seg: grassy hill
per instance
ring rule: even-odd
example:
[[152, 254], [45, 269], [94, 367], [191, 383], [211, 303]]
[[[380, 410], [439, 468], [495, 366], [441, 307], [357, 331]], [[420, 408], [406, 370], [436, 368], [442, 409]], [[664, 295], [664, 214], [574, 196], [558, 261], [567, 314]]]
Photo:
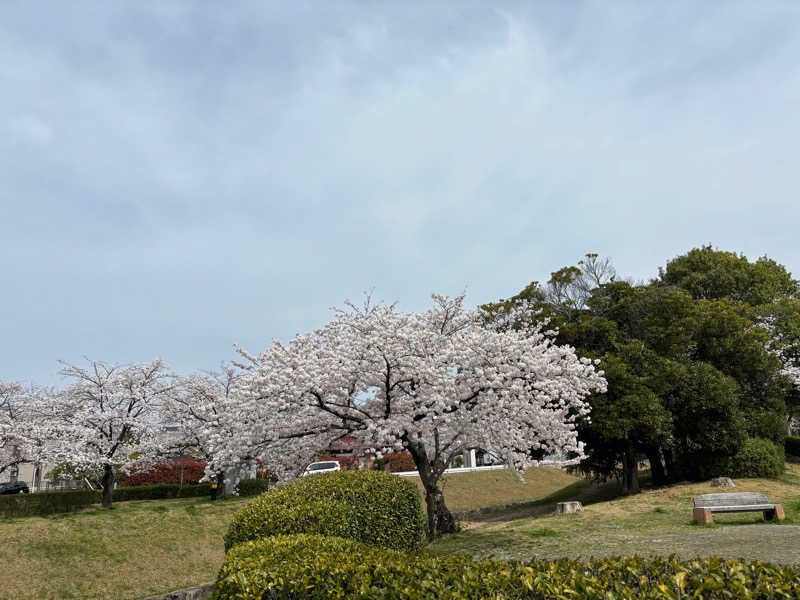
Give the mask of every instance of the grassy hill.
[[[73, 514], [0, 520], [0, 561], [3, 585], [0, 596], [21, 600], [27, 598], [87, 599], [94, 598], [134, 599], [213, 581], [224, 556], [222, 537], [233, 514], [250, 500], [234, 498], [212, 503], [204, 499], [159, 500], [117, 503], [112, 510], [93, 509]], [[490, 471], [449, 475], [444, 485], [446, 499], [453, 510], [464, 510], [494, 504], [535, 500], [575, 483], [577, 479], [556, 469], [542, 468], [527, 472], [527, 484], [523, 484], [507, 471]]]
[[[788, 517], [786, 525], [759, 524], [759, 514], [715, 516], [714, 526], [691, 525], [691, 496], [712, 491], [708, 483], [679, 485], [622, 498], [616, 485], [594, 486], [556, 469], [544, 468], [528, 471], [525, 485], [503, 470], [448, 475], [443, 490], [451, 510], [462, 511], [496, 504], [525, 503], [514, 507], [469, 518], [462, 533], [439, 540], [429, 548], [434, 552], [518, 558], [634, 554], [722, 555], [800, 564], [800, 465], [790, 465], [786, 474], [777, 480], [740, 480], [736, 491], [765, 491], [773, 502], [783, 502]], [[88, 599], [98, 598], [135, 599], [213, 581], [224, 556], [222, 537], [231, 518], [249, 499], [234, 498], [212, 503], [204, 499], [161, 500], [118, 503], [111, 511], [94, 508], [75, 514], [0, 520], [0, 561], [3, 585], [0, 596], [20, 600], [31, 598]], [[550, 516], [553, 502], [570, 498], [582, 499], [586, 507], [585, 513], [558, 517]]]
[[[457, 473], [443, 476], [441, 484], [447, 506], [452, 511], [465, 511], [493, 505], [535, 501], [551, 495], [582, 480], [559, 469], [550, 467], [541, 467], [527, 470], [524, 475], [525, 483], [521, 482], [515, 475], [506, 469]], [[418, 486], [422, 494], [425, 494], [419, 477], [410, 477]]]
[[[800, 565], [800, 464], [787, 465], [787, 472], [777, 480], [757, 479], [736, 480], [736, 489], [711, 488], [709, 482], [676, 485], [667, 488], [647, 490], [638, 495], [614, 498], [613, 489], [583, 486], [573, 498], [584, 500], [584, 513], [559, 516], [552, 515], [552, 504], [540, 503], [517, 509], [478, 517], [464, 524], [464, 532], [438, 540], [429, 550], [439, 553], [463, 553], [475, 556], [522, 559], [534, 557], [546, 558], [632, 555], [668, 555], [674, 553], [683, 558], [714, 555]], [[771, 502], [783, 504], [788, 519], [780, 524], [764, 522], [760, 513], [747, 513], [714, 515], [714, 525], [697, 525], [692, 522], [692, 496], [725, 491], [745, 491], [766, 493]]]

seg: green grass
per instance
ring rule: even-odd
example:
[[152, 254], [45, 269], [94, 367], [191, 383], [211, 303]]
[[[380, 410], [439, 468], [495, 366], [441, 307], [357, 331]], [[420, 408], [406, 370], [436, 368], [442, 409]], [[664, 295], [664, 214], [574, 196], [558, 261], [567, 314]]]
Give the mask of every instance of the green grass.
[[224, 555], [222, 536], [232, 515], [249, 499], [235, 499], [211, 503], [204, 499], [134, 501], [117, 504], [111, 510], [93, 507], [81, 513], [0, 520], [0, 578], [2, 582], [1, 598], [113, 599], [118, 600], [135, 599], [212, 581]]
[[[693, 496], [714, 491], [730, 491], [710, 488], [709, 483], [684, 484], [661, 489], [647, 490], [638, 495], [623, 497], [616, 486], [573, 485], [574, 499], [582, 500], [586, 510], [581, 513], [557, 516], [552, 513], [552, 505], [535, 503], [523, 508], [475, 518], [463, 523], [460, 533], [437, 540], [429, 549], [437, 554], [459, 553], [480, 557], [491, 556], [510, 559], [606, 556], [638, 554], [647, 555], [668, 555], [674, 553], [684, 558], [715, 555], [800, 565], [800, 482], [800, 465], [788, 465], [787, 474], [774, 480], [756, 479], [737, 480], [735, 491], [756, 491], [766, 493], [770, 501], [783, 504], [787, 519], [781, 523], [764, 521], [760, 513], [747, 513], [715, 515], [713, 525], [693, 524], [691, 510]], [[565, 499], [560, 492], [548, 500]]]
[[539, 529], [533, 530], [528, 532], [528, 535], [532, 537], [557, 537], [561, 534], [554, 530], [546, 528]]
[[[800, 465], [790, 465], [786, 474], [775, 480], [739, 480], [735, 491], [761, 491], [773, 501], [782, 503], [787, 515], [786, 525], [762, 523], [760, 514], [716, 515], [712, 525], [694, 525], [691, 520], [692, 496], [712, 491], [707, 482], [649, 490], [635, 496], [621, 497], [618, 484], [597, 486], [556, 469], [529, 470], [524, 485], [505, 470], [449, 475], [444, 486], [446, 501], [454, 512], [514, 502], [512, 507], [467, 517], [461, 532], [438, 540], [428, 548], [435, 553], [456, 553], [503, 558], [544, 558], [676, 553], [684, 557], [714, 554], [800, 564], [800, 485]], [[0, 520], [0, 578], [4, 582], [0, 596], [21, 600], [32, 598], [132, 600], [213, 581], [224, 556], [222, 537], [233, 514], [250, 499], [225, 499], [212, 503], [205, 499], [134, 501], [116, 504], [110, 511], [95, 506], [78, 513]], [[556, 516], [551, 514], [556, 501], [580, 499], [585, 507], [584, 513]]]
[[[205, 499], [189, 498], [170, 500], [132, 501], [116, 504], [109, 510], [94, 506], [77, 513], [0, 520], [0, 578], [3, 582], [0, 597], [21, 600], [28, 598], [95, 599], [131, 600], [213, 581], [224, 556], [223, 535], [231, 518], [249, 499], [225, 499], [212, 503]], [[445, 500], [453, 511], [478, 508], [489, 504], [534, 501], [578, 482], [576, 478], [556, 469], [544, 468], [529, 470], [525, 485], [505, 470], [448, 475], [444, 484]], [[539, 532], [540, 536], [553, 535]]]
[[[584, 481], [559, 469], [550, 467], [532, 468], [524, 473], [524, 483], [506, 469], [452, 474], [443, 476], [441, 484], [447, 507], [454, 512], [473, 510], [488, 506], [515, 503], [537, 502], [548, 496], [553, 497], [559, 494], [571, 495], [586, 485]], [[416, 483], [422, 494], [423, 488], [418, 477], [409, 478]]]

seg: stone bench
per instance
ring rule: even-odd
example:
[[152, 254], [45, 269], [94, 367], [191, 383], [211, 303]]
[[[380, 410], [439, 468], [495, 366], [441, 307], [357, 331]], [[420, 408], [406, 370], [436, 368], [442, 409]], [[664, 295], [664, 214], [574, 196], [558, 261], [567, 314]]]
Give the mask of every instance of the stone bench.
[[695, 522], [704, 523], [712, 523], [712, 513], [762, 512], [767, 520], [775, 519], [783, 520], [785, 517], [782, 505], [769, 503], [765, 494], [741, 492], [742, 493], [727, 493], [707, 494], [694, 497], [693, 517]]

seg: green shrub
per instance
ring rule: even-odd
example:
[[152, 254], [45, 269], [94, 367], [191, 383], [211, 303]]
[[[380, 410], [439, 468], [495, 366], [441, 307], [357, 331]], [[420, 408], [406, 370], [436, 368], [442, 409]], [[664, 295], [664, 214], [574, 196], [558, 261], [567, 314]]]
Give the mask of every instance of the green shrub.
[[[93, 490], [68, 490], [64, 491], [41, 492], [25, 494], [4, 495], [0, 496], [0, 515], [6, 518], [43, 515], [75, 511], [101, 502], [101, 491]], [[127, 487], [121, 487], [114, 490], [112, 496], [112, 502], [121, 502], [131, 500], [142, 500], [205, 496], [210, 496], [210, 484], [197, 484], [180, 486], [176, 484]]]
[[730, 477], [776, 477], [785, 471], [785, 455], [781, 447], [767, 440], [758, 438], [748, 438], [741, 449], [730, 459], [729, 468]]
[[210, 496], [211, 491], [210, 484], [205, 483], [203, 484], [194, 484], [181, 486], [178, 484], [164, 484], [123, 487], [119, 487], [113, 490], [112, 501], [119, 501], [161, 499], [206, 496]]
[[796, 457], [800, 457], [800, 436], [787, 436], [784, 443], [785, 453]]
[[316, 475], [297, 479], [261, 495], [247, 505], [234, 517], [225, 537], [226, 550], [238, 543], [281, 534], [310, 533], [342, 537], [389, 548], [415, 550], [421, 549], [425, 539], [425, 522], [418, 489], [413, 483], [397, 476], [377, 471], [342, 471]]
[[264, 478], [256, 478], [254, 479], [245, 479], [240, 481], [237, 487], [239, 496], [247, 497], [248, 496], [255, 496], [263, 493], [269, 490], [270, 484], [269, 480]]
[[464, 556], [433, 556], [426, 553], [412, 554], [374, 547], [345, 539], [310, 535], [274, 537], [238, 545], [229, 551], [218, 574], [215, 599], [220, 600], [302, 600], [354, 599], [385, 600], [416, 600], [420, 598], [436, 598], [440, 600], [462, 600], [476, 598], [535, 599], [568, 598], [572, 600], [609, 599], [668, 599], [698, 597], [706, 599], [737, 598], [796, 598], [800, 592], [800, 568], [713, 558], [680, 561], [675, 558], [650, 558], [634, 557], [590, 560], [586, 562], [572, 560], [513, 562], [476, 561]]
[[739, 450], [733, 456], [708, 455], [695, 457], [694, 464], [689, 470], [693, 475], [689, 478], [703, 480], [721, 476], [735, 477], [776, 477], [784, 471], [785, 465], [785, 457], [783, 448], [766, 439], [758, 438], [747, 438]]
[[6, 495], [0, 496], [0, 515], [6, 518], [33, 516], [70, 512], [82, 509], [101, 500], [99, 492], [90, 490], [71, 490], [67, 491], [61, 491]]

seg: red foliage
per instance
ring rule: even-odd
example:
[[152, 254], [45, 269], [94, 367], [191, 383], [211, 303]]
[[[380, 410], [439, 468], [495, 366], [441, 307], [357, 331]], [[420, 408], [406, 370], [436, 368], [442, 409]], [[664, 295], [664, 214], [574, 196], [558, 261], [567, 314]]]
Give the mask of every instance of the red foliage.
[[264, 468], [264, 462], [260, 459], [256, 458], [255, 461], [257, 464], [257, 468], [255, 478], [258, 479], [266, 479], [273, 482], [278, 482], [278, 477], [273, 472], [269, 470]]
[[[143, 485], [180, 483], [181, 479], [181, 465], [180, 461], [173, 461], [173, 462], [156, 465], [148, 471], [139, 472], [135, 472], [127, 476], [122, 477], [120, 481], [120, 486], [136, 486]], [[184, 461], [183, 466], [183, 484], [189, 484], [198, 483], [203, 476], [206, 463], [195, 461]]]
[[399, 453], [385, 454], [384, 458], [388, 459], [389, 471], [394, 472], [416, 471], [416, 466], [410, 453], [406, 452]]

